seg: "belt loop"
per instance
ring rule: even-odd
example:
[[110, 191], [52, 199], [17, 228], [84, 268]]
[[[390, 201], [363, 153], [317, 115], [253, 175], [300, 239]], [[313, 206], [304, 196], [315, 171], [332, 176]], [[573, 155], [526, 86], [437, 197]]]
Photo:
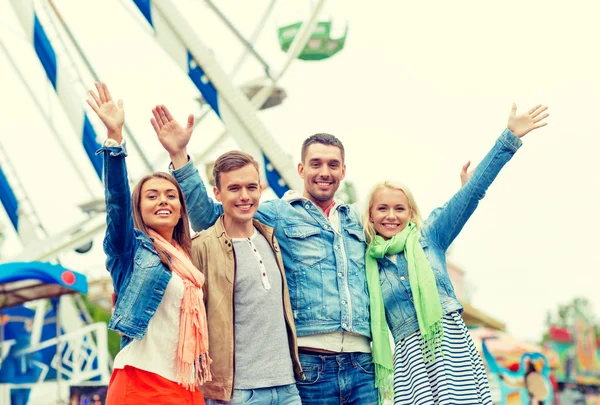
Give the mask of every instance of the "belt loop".
[[356, 352], [352, 352], [351, 354], [350, 352], [352, 366], [355, 368], [358, 366], [358, 356], [363, 353]]
[[336, 361], [338, 365], [339, 368], [341, 369], [345, 368], [345, 358], [347, 354], [345, 353], [340, 353], [340, 354], [336, 356]]

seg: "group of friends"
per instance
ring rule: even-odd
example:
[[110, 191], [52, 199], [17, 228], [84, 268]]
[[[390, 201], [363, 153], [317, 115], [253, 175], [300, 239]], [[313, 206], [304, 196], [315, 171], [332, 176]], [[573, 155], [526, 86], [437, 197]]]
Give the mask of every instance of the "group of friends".
[[165, 106], [155, 106], [151, 123], [162, 146], [170, 156], [169, 172], [156, 172], [141, 179], [130, 193], [126, 162], [127, 150], [122, 134], [124, 111], [122, 100], [114, 102], [106, 85], [97, 82], [88, 103], [107, 128], [107, 139], [97, 153], [103, 157], [107, 223], [104, 248], [116, 296], [115, 309], [108, 328], [121, 333], [121, 349], [115, 359], [107, 397], [107, 405], [150, 404], [254, 404], [293, 405], [382, 404], [387, 398], [397, 404], [491, 404], [490, 390], [483, 363], [461, 317], [462, 308], [448, 275], [445, 253], [476, 208], [496, 176], [522, 145], [522, 138], [531, 131], [546, 125], [547, 107], [539, 105], [520, 115], [512, 105], [507, 126], [485, 157], [471, 173], [461, 172], [462, 187], [442, 206], [423, 219], [412, 194], [404, 185], [387, 181], [374, 185], [362, 215], [352, 206], [334, 198], [347, 169], [343, 143], [331, 134], [317, 133], [303, 141], [298, 172], [304, 183], [303, 192], [289, 191], [282, 198], [260, 202], [263, 188], [256, 160], [242, 151], [228, 151], [216, 159], [213, 170], [215, 202], [209, 195], [187, 151], [195, 118], [190, 115], [186, 124], [180, 125]]

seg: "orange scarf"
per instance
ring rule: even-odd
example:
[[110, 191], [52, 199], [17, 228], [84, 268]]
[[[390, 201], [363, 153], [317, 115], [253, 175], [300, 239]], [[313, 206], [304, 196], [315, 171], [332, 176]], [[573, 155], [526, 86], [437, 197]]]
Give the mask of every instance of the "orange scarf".
[[[211, 360], [208, 354], [208, 343], [207, 320], [202, 288], [205, 280], [204, 275], [195, 267], [186, 253], [175, 240], [171, 244], [153, 230], [149, 229], [150, 236], [154, 238], [158, 247], [165, 250], [171, 258], [171, 270], [184, 280], [184, 293], [182, 301], [180, 318], [179, 339], [177, 355], [177, 375], [178, 383], [188, 390], [195, 391], [195, 386], [211, 380], [210, 367]], [[195, 376], [192, 374], [195, 369]]]

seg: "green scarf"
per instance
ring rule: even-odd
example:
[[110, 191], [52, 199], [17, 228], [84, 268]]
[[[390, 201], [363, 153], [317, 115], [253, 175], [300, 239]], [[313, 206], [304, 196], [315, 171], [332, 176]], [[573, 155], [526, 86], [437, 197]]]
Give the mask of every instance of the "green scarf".
[[[420, 232], [413, 223], [409, 222], [403, 230], [387, 241], [378, 234], [368, 247], [366, 267], [370, 294], [373, 294], [368, 276], [372, 273], [376, 273], [377, 279], [378, 300], [383, 303], [378, 276], [379, 272], [376, 259], [392, 254], [397, 254], [404, 251], [408, 266], [408, 275], [419, 327], [422, 339], [421, 348], [424, 360], [428, 363], [435, 361], [435, 350], [441, 343], [443, 335], [442, 320], [442, 309], [437, 289], [435, 277], [428, 260], [419, 242]], [[371, 297], [371, 306], [374, 301]]]
[[375, 367], [376, 386], [379, 391], [379, 404], [381, 405], [385, 399], [391, 399], [393, 396], [393, 357], [390, 342], [389, 334], [380, 282], [378, 265], [376, 259], [369, 254], [371, 247], [368, 247], [366, 257], [366, 276], [369, 294], [370, 312], [370, 321], [372, 341], [372, 354]]

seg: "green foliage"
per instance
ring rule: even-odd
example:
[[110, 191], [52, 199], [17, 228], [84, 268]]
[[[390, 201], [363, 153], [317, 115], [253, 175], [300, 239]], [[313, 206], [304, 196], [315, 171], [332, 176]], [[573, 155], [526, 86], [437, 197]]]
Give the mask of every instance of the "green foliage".
[[[101, 307], [91, 302], [84, 296], [82, 296], [83, 301], [88, 311], [94, 322], [104, 322], [108, 324], [111, 317], [110, 312], [106, 311]], [[117, 332], [108, 329], [107, 337], [108, 343], [108, 350], [111, 357], [114, 358], [120, 349], [120, 343], [121, 339]]]
[[335, 197], [341, 200], [347, 204], [353, 204], [357, 202], [357, 193], [355, 185], [349, 181], [344, 181], [341, 185]]
[[579, 314], [585, 318], [590, 323], [595, 325], [596, 336], [600, 336], [600, 326], [594, 312], [591, 304], [587, 298], [581, 297], [575, 297], [573, 300], [565, 304], [559, 304], [555, 312], [548, 311], [546, 315], [546, 331], [543, 336], [541, 343], [545, 343], [549, 339], [548, 329], [552, 326], [570, 330], [572, 332], [577, 314]]

